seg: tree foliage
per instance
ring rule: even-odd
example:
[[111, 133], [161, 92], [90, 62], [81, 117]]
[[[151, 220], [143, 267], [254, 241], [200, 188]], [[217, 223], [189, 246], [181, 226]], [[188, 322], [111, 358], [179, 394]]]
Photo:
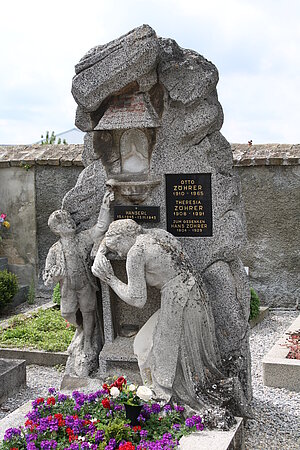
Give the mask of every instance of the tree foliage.
[[62, 142], [60, 137], [59, 139], [58, 137], [57, 143], [56, 140], [57, 138], [54, 131], [52, 131], [51, 136], [49, 132], [50, 131], [46, 131], [45, 139], [43, 135], [41, 135], [41, 140], [42, 138], [41, 144], [44, 145], [60, 144], [62, 143], [66, 145], [67, 145], [67, 142], [64, 138]]

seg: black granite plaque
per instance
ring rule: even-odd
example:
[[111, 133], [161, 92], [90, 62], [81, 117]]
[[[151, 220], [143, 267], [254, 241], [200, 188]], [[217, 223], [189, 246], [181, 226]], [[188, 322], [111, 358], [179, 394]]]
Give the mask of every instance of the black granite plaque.
[[211, 182], [211, 174], [208, 173], [204, 174], [193, 173], [191, 174], [166, 174], [166, 201], [167, 223], [167, 231], [175, 236], [184, 237], [205, 237], [212, 236], [212, 205]]
[[132, 219], [138, 222], [151, 222], [156, 223], [160, 221], [160, 207], [156, 206], [134, 206], [114, 206], [114, 220], [123, 219]]

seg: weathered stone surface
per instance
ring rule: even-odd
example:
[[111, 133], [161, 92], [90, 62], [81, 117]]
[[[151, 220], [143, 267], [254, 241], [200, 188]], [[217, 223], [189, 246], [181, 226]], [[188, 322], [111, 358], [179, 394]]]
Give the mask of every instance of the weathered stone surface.
[[139, 94], [127, 95], [121, 95], [114, 99], [114, 101], [110, 102], [108, 107], [97, 125], [94, 129], [99, 130], [132, 129], [130, 128], [150, 128], [160, 126], [160, 121], [148, 97], [144, 94], [137, 93]]
[[245, 212], [247, 220], [248, 241], [246, 246], [242, 249], [242, 259], [244, 264], [250, 268], [250, 284], [257, 291], [262, 303], [272, 307], [294, 307], [299, 304], [300, 287], [299, 280], [300, 263], [299, 256], [300, 229], [298, 225], [300, 216], [300, 170], [299, 166], [264, 167], [260, 166], [249, 169], [245, 167], [235, 168], [241, 178], [245, 205]]
[[26, 385], [26, 362], [22, 359], [16, 359], [12, 360], [8, 359], [0, 358], [0, 404], [4, 402], [7, 398]]
[[69, 212], [62, 209], [54, 211], [50, 216], [48, 222], [49, 227], [53, 233], [59, 236], [59, 240], [49, 249], [43, 274], [43, 280], [46, 286], [54, 286], [59, 282], [61, 295], [60, 307], [62, 316], [70, 323], [76, 327], [76, 332], [68, 349], [69, 357], [66, 369], [68, 373], [80, 376], [87, 376], [97, 369], [99, 353], [103, 346], [102, 314], [98, 312], [97, 295], [98, 286], [90, 270], [89, 259], [93, 245], [102, 240], [110, 222], [109, 206], [114, 194], [107, 191], [104, 196], [96, 224], [87, 231], [76, 234], [76, 225]]
[[175, 42], [169, 39], [160, 39], [160, 55], [159, 78], [168, 91], [169, 95], [173, 100], [182, 102], [184, 104], [192, 103], [197, 99], [205, 99], [209, 94], [215, 90], [218, 79], [218, 72], [216, 68], [211, 62], [207, 61], [204, 57], [193, 51], [180, 48]]
[[93, 111], [97, 110], [105, 98], [121, 89], [131, 82], [150, 72], [155, 66], [158, 53], [158, 40], [154, 31], [147, 24], [135, 29], [124, 36], [106, 45], [96, 47], [88, 52], [76, 66], [76, 74], [73, 80], [72, 91], [75, 100], [87, 111]]
[[[64, 205], [72, 214], [78, 226], [78, 230], [87, 229], [91, 221], [95, 220], [96, 207], [107, 176], [113, 189], [117, 181], [126, 175], [128, 183], [141, 184], [154, 176], [159, 182], [139, 200], [146, 205], [160, 205], [161, 222], [159, 228], [166, 228], [167, 201], [162, 201], [165, 197], [165, 174], [197, 173], [211, 174], [212, 188], [213, 236], [199, 239], [181, 238], [181, 242], [191, 260], [194, 269], [207, 283], [215, 321], [219, 328], [226, 322], [226, 340], [219, 329], [217, 336], [222, 351], [223, 365], [226, 374], [234, 373], [241, 383], [247, 398], [251, 397], [248, 338], [249, 287], [241, 269], [239, 253], [245, 242], [245, 218], [241, 201], [239, 182], [232, 169], [232, 156], [230, 146], [219, 131], [223, 121], [223, 112], [217, 96], [216, 88], [218, 73], [214, 65], [195, 52], [180, 48], [173, 40], [158, 38], [150, 27], [144, 26], [106, 45], [93, 48], [80, 63], [73, 81], [73, 93], [78, 105], [90, 114], [91, 123], [94, 128], [109, 128], [112, 139], [110, 148], [103, 146], [100, 153], [96, 145], [96, 133], [89, 141], [89, 155], [101, 153], [101, 160], [94, 161], [82, 173], [75, 188], [64, 198]], [[149, 143], [148, 151], [149, 169], [144, 165], [144, 180], [136, 179], [135, 165], [126, 168], [123, 158], [124, 140], [122, 130], [127, 129], [132, 131], [143, 126]], [[132, 101], [125, 103], [126, 97], [135, 99], [139, 97], [149, 101], [159, 120], [159, 128], [153, 123], [130, 119], [139, 115], [130, 110]], [[122, 102], [122, 113], [120, 118], [112, 106]], [[135, 146], [144, 148], [133, 135], [131, 144], [133, 152]], [[122, 195], [117, 198], [117, 204], [128, 204]], [[120, 51], [130, 45], [132, 49], [127, 54]], [[253, 163], [252, 156], [247, 155], [249, 162]], [[157, 85], [153, 75], [155, 69], [157, 78]], [[154, 228], [154, 224], [148, 224], [148, 228]], [[139, 41], [139, 33], [144, 35]], [[147, 52], [151, 49], [151, 58]], [[109, 314], [115, 315], [113, 309]]]
[[37, 289], [40, 295], [50, 297], [52, 292], [52, 288], [45, 288], [41, 275], [43, 270], [48, 251], [52, 244], [56, 241], [56, 237], [50, 230], [47, 223], [50, 214], [55, 210], [60, 208], [62, 199], [67, 192], [73, 188], [74, 184], [82, 169], [82, 162], [80, 167], [74, 167], [74, 165], [67, 167], [41, 165], [35, 167], [35, 206], [36, 210], [34, 216], [36, 221], [37, 237], [37, 251], [39, 264]]
[[[224, 262], [225, 270], [221, 285], [228, 285], [233, 288], [230, 293], [231, 301], [226, 307], [232, 308], [232, 322], [225, 331], [229, 342], [224, 346], [228, 354], [223, 351], [219, 353], [213, 319], [204, 285], [200, 277], [195, 278], [190, 262], [179, 242], [174, 236], [162, 229], [145, 230], [131, 219], [116, 220], [111, 224], [99, 249], [92, 267], [93, 274], [109, 285], [121, 300], [134, 307], [141, 308], [149, 301], [146, 286], [150, 285], [160, 290], [161, 296], [161, 307], [149, 319], [136, 335], [134, 342], [134, 351], [137, 356], [141, 375], [144, 383], [152, 384], [157, 397], [168, 403], [172, 400], [183, 403], [196, 410], [201, 410], [215, 405], [215, 401], [219, 400], [219, 405], [223, 405], [223, 394], [221, 384], [233, 384], [227, 393], [233, 404], [232, 411], [243, 415], [247, 414], [247, 403], [240, 385], [239, 377], [246, 383], [249, 375], [246, 369], [241, 378], [241, 357], [237, 355], [236, 370], [230, 374], [230, 378], [223, 372], [223, 363], [221, 355], [226, 362], [229, 356], [233, 359], [233, 353], [245, 337], [244, 316], [248, 316], [249, 308], [243, 304], [240, 312], [236, 306], [236, 281], [240, 281], [239, 274], [235, 269], [235, 281], [226, 272], [228, 266]], [[106, 256], [110, 251], [126, 258], [127, 283], [123, 283], [114, 273], [112, 266]], [[217, 385], [220, 387], [215, 390], [212, 404], [205, 393]], [[233, 339], [231, 326], [238, 324], [239, 328], [235, 335], [236, 343]], [[243, 303], [244, 293], [239, 287], [241, 304]], [[250, 386], [246, 396], [252, 395]], [[216, 290], [219, 295], [220, 288], [216, 283]]]
[[18, 275], [20, 275], [20, 283], [26, 285], [30, 285], [31, 281], [35, 278], [37, 245], [36, 234], [36, 225], [35, 214], [36, 210], [35, 195], [35, 177], [34, 170], [31, 169], [27, 171], [20, 167], [1, 168], [1, 181], [0, 185], [1, 211], [7, 213], [11, 226], [7, 233], [3, 234], [3, 240], [0, 246], [0, 256], [7, 256], [9, 264], [14, 265], [21, 265]]

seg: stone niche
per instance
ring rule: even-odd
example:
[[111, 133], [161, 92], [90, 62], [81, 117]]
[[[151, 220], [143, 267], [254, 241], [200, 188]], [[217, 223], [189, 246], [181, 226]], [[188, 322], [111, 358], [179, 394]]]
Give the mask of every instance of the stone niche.
[[[75, 186], [64, 198], [62, 206], [70, 211], [80, 231], [95, 224], [106, 184], [115, 190], [115, 205], [128, 206], [128, 215], [135, 208], [159, 207], [161, 222], [143, 221], [142, 226], [167, 229], [167, 216], [172, 218], [180, 232], [179, 238], [190, 258], [195, 273], [202, 277], [208, 292], [216, 327], [216, 333], [225, 369], [229, 375], [235, 374], [239, 377], [247, 397], [251, 398], [250, 362], [248, 338], [249, 290], [246, 275], [238, 255], [245, 242], [245, 222], [239, 180], [232, 170], [232, 152], [229, 144], [220, 132], [223, 121], [223, 113], [217, 94], [218, 71], [213, 64], [194, 51], [181, 48], [175, 41], [158, 37], [151, 27], [144, 25], [113, 41], [93, 48], [76, 65], [72, 88], [73, 95], [77, 103], [76, 126], [86, 132], [83, 159], [85, 167]], [[123, 362], [134, 363], [134, 357], [127, 351], [133, 335], [159, 306], [158, 292], [150, 292], [147, 309], [139, 311], [131, 309], [110, 292], [107, 287], [102, 286], [105, 337], [106, 342], [99, 358], [105, 372], [109, 353], [116, 355], [120, 348], [122, 354], [115, 364]], [[113, 264], [117, 275], [125, 280], [124, 261], [115, 260]], [[173, 174], [177, 181], [167, 193], [167, 180]], [[143, 216], [136, 216], [136, 220], [142, 220]], [[122, 348], [121, 340], [127, 340]], [[209, 228], [206, 221], [209, 214]]]

